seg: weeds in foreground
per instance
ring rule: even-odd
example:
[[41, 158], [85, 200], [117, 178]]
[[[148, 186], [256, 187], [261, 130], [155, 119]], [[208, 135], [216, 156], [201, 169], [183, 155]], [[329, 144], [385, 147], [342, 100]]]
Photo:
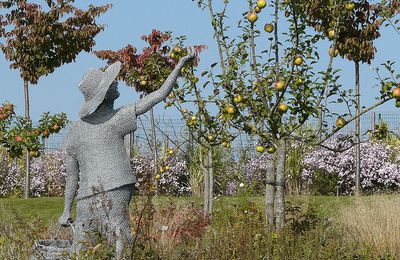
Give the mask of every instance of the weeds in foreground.
[[26, 259], [34, 253], [34, 241], [42, 238], [46, 236], [46, 232], [47, 228], [41, 220], [35, 220], [31, 222], [27, 221], [23, 219], [15, 213], [14, 214], [15, 218], [13, 219], [13, 223], [8, 224], [0, 221], [0, 259]]
[[400, 198], [396, 197], [390, 198], [384, 196], [380, 197], [372, 197], [367, 199], [369, 200], [356, 199], [350, 209], [349, 207], [341, 209], [336, 220], [337, 227], [342, 229], [343, 239], [348, 242], [355, 241], [361, 241], [366, 244], [371, 245], [372, 249], [377, 252], [385, 252], [397, 260], [400, 256], [400, 219], [398, 214], [400, 211]]
[[[399, 198], [377, 197], [365, 197], [340, 207], [336, 215], [326, 217], [319, 213], [307, 197], [290, 200], [287, 205], [287, 229], [281, 232], [274, 232], [266, 229], [264, 225], [264, 210], [261, 204], [254, 203], [246, 198], [235, 199], [233, 203], [218, 203], [212, 218], [205, 214], [196, 206], [190, 203], [182, 204], [173, 200], [159, 207], [145, 204], [152, 203], [143, 198], [135, 198], [131, 211], [132, 231], [137, 240], [127, 259], [132, 256], [138, 259], [397, 259], [400, 251], [398, 241], [400, 224], [396, 214], [400, 209]], [[47, 237], [53, 237], [58, 225], [52, 224], [49, 229], [41, 221], [29, 222], [16, 216], [12, 223], [0, 223], [0, 259], [25, 259], [32, 253], [33, 241]], [[88, 246], [87, 250], [75, 259], [108, 259], [110, 255], [110, 246], [99, 238], [98, 243]], [[63, 239], [70, 239], [70, 231], [63, 230], [59, 237]], [[141, 218], [139, 212], [143, 212]]]

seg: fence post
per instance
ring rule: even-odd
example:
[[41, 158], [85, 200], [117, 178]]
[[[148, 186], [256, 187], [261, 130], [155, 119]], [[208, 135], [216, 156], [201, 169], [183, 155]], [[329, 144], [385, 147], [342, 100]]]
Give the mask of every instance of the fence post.
[[130, 158], [131, 156], [131, 133], [127, 134], [124, 138], [124, 141], [126, 149], [126, 152]]
[[371, 114], [371, 130], [374, 130], [375, 128], [375, 124], [376, 126], [375, 121], [375, 112], [372, 111]]

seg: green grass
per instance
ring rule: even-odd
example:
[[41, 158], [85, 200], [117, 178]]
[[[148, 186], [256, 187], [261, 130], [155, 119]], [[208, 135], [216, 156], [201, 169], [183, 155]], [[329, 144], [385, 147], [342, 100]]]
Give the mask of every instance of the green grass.
[[22, 219], [25, 220], [41, 219], [43, 222], [48, 223], [52, 220], [56, 219], [62, 213], [63, 209], [63, 198], [30, 198], [28, 199], [0, 199], [0, 218], [1, 222], [12, 222], [17, 216]]
[[[56, 220], [63, 213], [64, 198], [30, 198], [28, 199], [0, 199], [0, 221], [12, 222], [15, 217], [18, 216], [22, 219], [26, 220], [41, 219], [45, 224]], [[332, 197], [334, 196], [311, 196], [310, 201], [311, 205], [315, 207], [317, 215], [323, 217], [334, 215], [340, 209], [351, 205], [356, 198], [348, 196]], [[216, 209], [223, 207], [232, 207], [245, 201], [250, 201], [261, 207], [263, 206], [264, 201], [264, 197], [260, 196], [261, 197], [220, 197], [215, 200], [214, 204]], [[176, 204], [193, 203], [198, 207], [202, 207], [202, 198], [198, 197], [166, 197], [158, 196], [154, 198], [154, 205], [159, 208], [162, 208], [172, 202]], [[298, 201], [305, 200], [310, 197], [289, 197], [288, 201]], [[366, 196], [361, 199], [367, 201], [377, 196]], [[73, 210], [73, 217], [75, 213]]]
[[[5, 222], [12, 223], [17, 217], [25, 221], [41, 219], [40, 220], [47, 224], [51, 222], [56, 221], [63, 211], [64, 205], [64, 199], [56, 197], [52, 198], [42, 197], [44, 198], [15, 199], [0, 199], [0, 222]], [[179, 204], [188, 203], [193, 203], [200, 207], [202, 202], [202, 199], [198, 197], [154, 197], [154, 205], [161, 208], [167, 205], [171, 202]], [[75, 206], [74, 204], [72, 215], [74, 218], [75, 214]]]

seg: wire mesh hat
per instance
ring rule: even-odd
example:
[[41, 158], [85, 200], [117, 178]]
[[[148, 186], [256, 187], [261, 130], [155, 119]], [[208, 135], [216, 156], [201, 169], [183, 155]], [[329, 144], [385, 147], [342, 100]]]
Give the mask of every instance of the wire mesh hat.
[[82, 79], [79, 85], [80, 90], [84, 96], [84, 102], [81, 107], [78, 115], [82, 118], [94, 112], [103, 101], [110, 86], [117, 76], [121, 68], [121, 62], [116, 62], [111, 65], [104, 71], [96, 69], [91, 69], [86, 73]]

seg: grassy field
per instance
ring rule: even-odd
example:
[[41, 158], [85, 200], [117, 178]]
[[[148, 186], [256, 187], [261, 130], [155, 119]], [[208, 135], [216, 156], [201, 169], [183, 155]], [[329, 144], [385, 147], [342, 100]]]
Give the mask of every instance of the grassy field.
[[[12, 222], [15, 217], [18, 216], [23, 219], [28, 220], [39, 219], [46, 223], [56, 220], [63, 211], [64, 198], [30, 198], [28, 199], [0, 199], [0, 222], [7, 220], [7, 222]], [[320, 216], [326, 216], [333, 215], [338, 212], [341, 208], [349, 206], [357, 199], [355, 197], [345, 196], [336, 197], [328, 196], [312, 196], [310, 197], [288, 197], [289, 202], [296, 202], [308, 200], [312, 206], [316, 208], [316, 213]], [[264, 202], [264, 197], [220, 197], [215, 200], [215, 205], [216, 209], [223, 207], [230, 207], [236, 204], [239, 204], [244, 201], [250, 201], [261, 207]], [[154, 197], [153, 202], [156, 207], [163, 207], [171, 202], [180, 204], [185, 203], [193, 203], [199, 207], [202, 205], [202, 198], [194, 197]], [[361, 199], [366, 202], [376, 199], [376, 196], [368, 196]], [[386, 198], [390, 199], [395, 196], [383, 196], [382, 198]], [[73, 215], [74, 217], [75, 212], [74, 210]]]
[[[281, 234], [264, 229], [264, 216], [263, 197], [220, 197], [215, 200], [215, 209], [212, 219], [206, 218], [200, 213], [202, 198], [185, 197], [181, 198], [154, 197], [152, 210], [146, 212], [144, 220], [137, 220], [145, 204], [145, 197], [135, 197], [131, 209], [131, 218], [133, 225], [141, 228], [132, 230], [135, 235], [141, 232], [135, 252], [136, 258], [163, 259], [299, 259], [398, 259], [400, 255], [400, 219], [397, 214], [400, 210], [400, 197], [393, 195], [382, 196], [348, 197], [310, 196], [287, 198], [287, 229]], [[63, 209], [63, 198], [36, 198], [32, 199], [0, 199], [0, 259], [23, 259], [30, 253], [25, 249], [32, 246], [34, 240], [52, 237], [58, 228], [57, 220]], [[103, 249], [90, 250], [80, 259], [93, 259], [104, 258], [108, 248], [104, 245]], [[64, 229], [60, 234], [60, 238], [71, 238], [71, 233]], [[159, 226], [167, 226], [169, 231], [161, 232]]]

